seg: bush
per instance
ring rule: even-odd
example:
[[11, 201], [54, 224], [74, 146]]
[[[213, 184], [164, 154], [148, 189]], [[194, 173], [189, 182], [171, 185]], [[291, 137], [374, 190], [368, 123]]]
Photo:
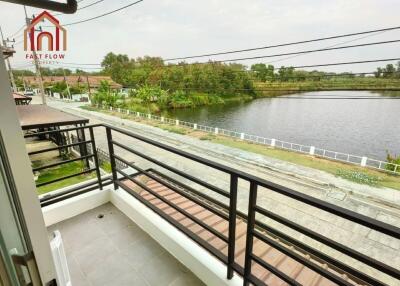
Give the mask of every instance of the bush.
[[368, 175], [368, 174], [356, 171], [348, 171], [340, 170], [338, 171], [337, 172], [337, 176], [338, 176], [351, 181], [372, 186], [376, 186], [381, 178], [372, 175]]
[[201, 136], [199, 139], [203, 141], [216, 139], [215, 138], [217, 137], [213, 134], [206, 134], [208, 135]]
[[[394, 155], [392, 156], [388, 151], [387, 154], [387, 162], [391, 164], [386, 164], [385, 168], [390, 171], [395, 171], [395, 167], [396, 168], [394, 165], [390, 165], [393, 164], [400, 165], [400, 155], [396, 157], [396, 155]], [[396, 171], [400, 173], [400, 168], [398, 167]]]

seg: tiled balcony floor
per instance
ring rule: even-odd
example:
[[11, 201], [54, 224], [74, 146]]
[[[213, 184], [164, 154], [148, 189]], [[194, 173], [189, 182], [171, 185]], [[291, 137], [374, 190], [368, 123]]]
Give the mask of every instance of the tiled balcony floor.
[[[109, 203], [47, 228], [50, 236], [53, 230], [59, 230], [62, 236], [67, 257], [73, 286], [84, 285], [128, 285], [159, 286], [166, 285], [170, 286], [187, 285], [195, 286], [204, 284], [186, 268], [112, 204]], [[104, 218], [98, 218], [101, 214]]]

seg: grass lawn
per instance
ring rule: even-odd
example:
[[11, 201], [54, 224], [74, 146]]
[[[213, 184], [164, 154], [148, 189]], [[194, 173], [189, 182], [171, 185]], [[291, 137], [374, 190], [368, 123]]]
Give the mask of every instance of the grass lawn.
[[[73, 162], [62, 165], [52, 168], [41, 171], [38, 178], [36, 182], [37, 184], [47, 182], [59, 178], [74, 174], [82, 171], [84, 167], [84, 163], [77, 161], [78, 162]], [[57, 182], [39, 187], [37, 188], [37, 192], [39, 195], [65, 187], [85, 181], [95, 177], [95, 172], [90, 173], [74, 177]]]
[[[159, 128], [174, 133], [190, 136], [220, 144], [259, 154], [289, 162], [299, 165], [316, 169], [359, 183], [371, 185], [372, 181], [374, 186], [381, 187], [386, 187], [400, 190], [400, 175], [392, 175], [388, 173], [358, 166], [325, 159], [280, 149], [268, 147], [263, 145], [247, 142], [224, 136], [212, 134], [195, 130], [181, 126], [178, 127], [173, 125], [165, 124], [141, 118], [131, 115], [121, 114], [116, 112], [98, 109], [93, 107], [86, 107], [85, 105], [84, 109], [93, 111], [97, 111], [114, 116], [139, 122]], [[372, 179], [371, 180], [361, 181], [353, 179], [361, 176]]]
[[349, 172], [356, 172], [370, 177], [377, 178], [376, 182], [376, 186], [386, 187], [400, 190], [400, 176], [374, 170], [340, 162], [327, 160], [325, 159], [279, 149], [271, 148], [262, 145], [236, 140], [229, 138], [219, 136], [209, 141], [232, 147], [278, 159], [300, 165], [320, 170], [335, 175], [337, 175], [344, 171]]

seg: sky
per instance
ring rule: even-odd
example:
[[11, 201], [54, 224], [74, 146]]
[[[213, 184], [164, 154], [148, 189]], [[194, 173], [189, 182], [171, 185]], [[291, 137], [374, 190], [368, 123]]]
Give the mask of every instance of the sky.
[[[168, 58], [265, 46], [376, 29], [399, 26], [398, 15], [399, 0], [393, 0], [250, 0], [146, 0], [119, 12], [92, 21], [67, 27], [68, 37], [68, 48], [64, 62], [79, 63], [79, 68], [84, 69], [83, 63], [100, 63], [108, 52], [127, 54], [131, 58], [147, 55]], [[291, 66], [400, 57], [399, 48], [400, 43], [315, 53], [293, 57], [282, 57], [243, 61], [248, 66], [256, 62], [272, 63], [277, 66]], [[358, 36], [307, 44], [236, 54], [212, 57], [215, 60], [266, 55], [322, 48], [340, 44], [349, 45], [400, 39], [400, 29], [370, 36]], [[25, 21], [23, 6], [0, 1], [0, 25], [6, 37], [20, 29]], [[134, 1], [126, 0], [105, 0], [88, 8], [78, 11], [72, 15], [58, 15], [61, 25], [93, 17], [121, 7]], [[371, 72], [386, 62], [324, 68], [318, 68], [325, 71]], [[16, 68], [25, 66], [29, 63], [25, 58], [21, 36], [16, 38], [16, 53], [10, 62]], [[84, 0], [78, 3], [78, 8], [99, 1], [97, 0]], [[41, 13], [40, 9], [28, 8], [28, 15]], [[197, 61], [206, 61], [210, 58], [201, 58]], [[62, 64], [74, 68], [78, 65]]]

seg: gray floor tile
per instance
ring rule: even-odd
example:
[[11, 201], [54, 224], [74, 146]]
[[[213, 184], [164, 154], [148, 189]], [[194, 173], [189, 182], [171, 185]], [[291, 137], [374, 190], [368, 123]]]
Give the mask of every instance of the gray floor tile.
[[70, 273], [72, 284], [72, 285], [77, 286], [83, 286], [90, 285], [90, 284], [89, 280], [85, 277], [81, 270], [79, 265], [74, 258], [68, 257], [68, 266]]
[[[164, 285], [168, 285], [185, 273], [183, 268], [181, 267], [179, 262], [168, 253], [164, 253], [154, 258], [146, 263], [140, 267], [139, 271], [140, 273], [148, 283], [151, 286]], [[156, 276], [154, 269], [157, 269]]]
[[114, 284], [110, 284], [110, 286], [112, 285], [125, 286], [150, 286], [140, 275], [139, 273], [133, 270], [133, 271], [130, 272], [118, 277], [118, 278], [115, 279]]
[[205, 284], [192, 274], [191, 273], [189, 274], [184, 274], [180, 276], [169, 284], [168, 286], [205, 286]]
[[87, 275], [90, 282], [94, 285], [120, 285], [116, 282], [122, 277], [129, 273], [133, 272], [134, 270], [128, 261], [126, 257], [122, 256], [120, 253], [116, 253], [100, 261], [97, 261], [95, 265], [92, 269]]
[[[136, 285], [145, 286], [172, 286], [189, 285], [202, 285], [198, 279], [146, 233], [142, 230], [112, 204], [108, 203], [67, 220], [48, 227], [49, 239], [53, 230], [59, 230], [62, 236], [66, 253], [72, 281], [74, 286], [112, 286]], [[100, 214], [104, 214], [103, 219], [96, 218]]]
[[139, 269], [154, 258], [160, 255], [166, 251], [148, 235], [148, 239], [141, 240], [131, 244], [128, 246], [121, 249], [121, 253], [127, 257], [134, 268], [138, 270]]
[[113, 245], [110, 240], [106, 237], [94, 240], [81, 249], [75, 250], [72, 254], [80, 266], [84, 274], [91, 272], [95, 268], [96, 268], [98, 263], [109, 257], [114, 255], [118, 252]]
[[130, 225], [120, 230], [108, 235], [108, 236], [119, 250], [123, 249], [123, 248], [132, 244], [132, 243], [147, 239], [148, 235], [141, 230], [137, 225]]

